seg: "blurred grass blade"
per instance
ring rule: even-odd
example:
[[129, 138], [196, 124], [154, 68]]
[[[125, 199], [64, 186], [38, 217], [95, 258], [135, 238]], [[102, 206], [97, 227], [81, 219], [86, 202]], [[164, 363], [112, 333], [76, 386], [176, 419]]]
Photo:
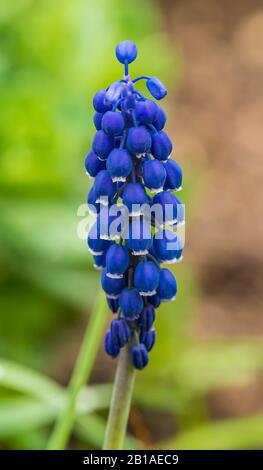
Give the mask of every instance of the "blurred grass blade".
[[23, 432], [23, 433], [29, 430], [46, 425], [52, 422], [57, 413], [56, 407], [47, 404], [31, 398], [13, 398], [2, 400], [0, 407], [0, 438], [6, 437]]
[[68, 389], [66, 404], [59, 416], [48, 444], [48, 449], [63, 449], [66, 447], [73, 425], [76, 412], [76, 406], [79, 393], [81, 389], [88, 380], [93, 366], [101, 339], [107, 310], [107, 305], [104, 293], [101, 291], [97, 302], [95, 303], [87, 329], [82, 343], [80, 351]]
[[183, 433], [174, 439], [166, 442], [155, 448], [186, 450], [186, 449], [199, 450], [242, 449], [255, 449], [262, 448], [263, 444], [263, 413], [255, 415], [232, 419], [227, 419], [216, 422], [198, 426], [194, 429]]
[[60, 386], [50, 379], [43, 375], [26, 367], [2, 358], [0, 360], [0, 385], [4, 386], [10, 389], [18, 391], [40, 399], [51, 404], [59, 405], [63, 396], [63, 390]]

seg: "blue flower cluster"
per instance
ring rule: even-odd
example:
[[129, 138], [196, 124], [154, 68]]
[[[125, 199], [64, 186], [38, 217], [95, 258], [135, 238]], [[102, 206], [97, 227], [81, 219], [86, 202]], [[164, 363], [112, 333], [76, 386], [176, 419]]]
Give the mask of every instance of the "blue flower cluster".
[[172, 142], [164, 130], [166, 115], [162, 108], [154, 101], [143, 96], [135, 87], [136, 82], [146, 79], [146, 85], [152, 97], [160, 101], [168, 92], [157, 77], [140, 76], [132, 80], [128, 72], [128, 66], [137, 56], [137, 48], [132, 42], [127, 40], [116, 46], [116, 57], [124, 66], [124, 78], [97, 92], [93, 98], [95, 134], [92, 147], [85, 160], [86, 173], [95, 180], [88, 196], [88, 205], [91, 212], [97, 216], [88, 236], [88, 247], [94, 257], [94, 266], [102, 270], [101, 279], [102, 287], [106, 294], [109, 307], [116, 316], [112, 321], [105, 338], [105, 350], [113, 358], [118, 356], [121, 348], [129, 343], [131, 352], [131, 359], [135, 368], [142, 369], [148, 364], [148, 354], [155, 344], [156, 332], [153, 326], [156, 315], [155, 309], [163, 302], [172, 300], [176, 297], [177, 286], [175, 278], [171, 271], [160, 265], [179, 261], [182, 257], [183, 245], [175, 230], [178, 225], [184, 222], [184, 207], [174, 193], [182, 188], [182, 170], [174, 160], [169, 160], [172, 150]]

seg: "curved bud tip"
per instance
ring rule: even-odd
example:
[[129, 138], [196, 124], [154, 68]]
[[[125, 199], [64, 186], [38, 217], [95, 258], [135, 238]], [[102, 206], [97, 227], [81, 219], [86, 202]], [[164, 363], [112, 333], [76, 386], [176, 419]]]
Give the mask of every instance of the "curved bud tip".
[[119, 62], [123, 64], [128, 63], [128, 64], [132, 62], [136, 59], [137, 55], [137, 48], [135, 44], [131, 41], [130, 40], [126, 40], [119, 43], [116, 47], [116, 56]]
[[167, 90], [161, 81], [156, 77], [151, 77], [153, 78], [148, 79], [146, 83], [146, 85], [151, 94], [155, 99], [159, 100], [165, 97], [167, 93]]

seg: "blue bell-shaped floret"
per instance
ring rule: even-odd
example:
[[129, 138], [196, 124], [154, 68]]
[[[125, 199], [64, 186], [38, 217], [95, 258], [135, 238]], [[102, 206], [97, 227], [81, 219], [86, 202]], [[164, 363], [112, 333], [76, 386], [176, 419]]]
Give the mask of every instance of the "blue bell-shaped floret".
[[[160, 263], [161, 261], [161, 260], [158, 256], [155, 249], [154, 245], [153, 243], [149, 250], [149, 255], [150, 255], [154, 257], [157, 262]], [[149, 257], [150, 260], [150, 256]]]
[[170, 159], [164, 165], [167, 174], [166, 179], [164, 185], [164, 189], [166, 190], [179, 191], [182, 187], [182, 170], [181, 168], [174, 160]]
[[106, 258], [106, 262], [107, 276], [113, 278], [120, 278], [124, 275], [128, 268], [129, 264], [129, 252], [127, 247], [113, 243], [107, 251]]
[[105, 338], [104, 345], [106, 353], [113, 358], [116, 358], [118, 355], [120, 351], [120, 348], [118, 344], [113, 337], [110, 330], [106, 333]]
[[152, 209], [155, 217], [158, 223], [162, 225], [175, 225], [178, 221], [178, 216], [180, 209], [179, 207], [181, 204], [178, 198], [173, 194], [164, 190], [163, 192], [156, 194], [153, 199]]
[[88, 206], [89, 212], [96, 215], [99, 213], [100, 209], [100, 204], [95, 202], [97, 198], [94, 190], [94, 186], [92, 186], [88, 194], [87, 202]]
[[143, 100], [136, 103], [135, 111], [135, 115], [138, 123], [142, 125], [152, 124], [157, 114], [158, 108], [158, 107], [154, 101], [147, 99]]
[[136, 217], [130, 221], [127, 229], [124, 235], [127, 247], [131, 250], [133, 254], [138, 256], [147, 254], [149, 249], [152, 245], [152, 238], [151, 229], [148, 223], [144, 219], [140, 220], [140, 218]]
[[161, 131], [156, 133], [152, 134], [152, 139], [151, 152], [154, 157], [158, 160], [165, 162], [167, 161], [170, 156], [171, 152], [172, 152], [173, 146], [171, 141], [167, 134], [163, 131]]
[[156, 340], [156, 332], [155, 328], [151, 328], [151, 329], [147, 331], [143, 331], [140, 335], [140, 343], [144, 344], [148, 352], [150, 352], [154, 345]]
[[141, 331], [148, 331], [152, 326], [155, 320], [156, 314], [153, 305], [149, 304], [147, 304], [144, 308], [136, 322], [141, 329]]
[[161, 301], [170, 301], [174, 300], [177, 292], [177, 287], [176, 280], [174, 276], [170, 270], [166, 268], [164, 268], [160, 270], [160, 278], [159, 285], [157, 291], [157, 292], [160, 297]]
[[93, 118], [94, 125], [96, 129], [97, 130], [101, 130], [101, 125], [102, 119], [104, 115], [104, 113], [95, 112]]
[[115, 194], [116, 192], [116, 184], [112, 182], [112, 180], [107, 170], [101, 170], [97, 175], [95, 178], [94, 183], [94, 190], [96, 198], [96, 202], [100, 202], [104, 205], [108, 205], [111, 200]]
[[115, 105], [121, 97], [122, 91], [124, 87], [120, 81], [115, 81], [110, 85], [106, 91], [105, 96], [105, 102], [108, 104]]
[[182, 259], [182, 255], [183, 247], [181, 239], [177, 235], [176, 233], [170, 230], [164, 229], [155, 233], [153, 240], [153, 245], [156, 253], [159, 259], [161, 259], [162, 263], [172, 263], [180, 261]]
[[140, 156], [146, 153], [150, 150], [152, 142], [151, 134], [149, 132], [144, 126], [140, 126], [138, 127], [132, 127], [128, 130], [127, 139], [127, 148], [131, 154], [136, 154], [134, 155]]
[[100, 255], [95, 255], [93, 256], [94, 264], [94, 268], [98, 270], [102, 270], [106, 265], [106, 252], [104, 252]]
[[99, 90], [95, 95], [93, 99], [93, 104], [95, 111], [96, 111], [100, 113], [104, 113], [110, 110], [112, 106], [110, 104], [106, 103], [105, 104], [105, 100], [106, 90]]
[[92, 147], [98, 158], [102, 160], [106, 160], [110, 152], [113, 150], [114, 146], [114, 138], [106, 134], [103, 130], [98, 130], [95, 134], [93, 141]]
[[110, 327], [111, 334], [114, 342], [116, 342], [120, 348], [127, 344], [131, 337], [131, 331], [127, 322], [124, 318], [117, 318], [112, 320]]
[[114, 279], [107, 276], [107, 270], [108, 269], [104, 268], [101, 275], [101, 284], [103, 289], [106, 293], [108, 298], [114, 298], [112, 299], [118, 298], [121, 292], [125, 286], [125, 280], [124, 278], [120, 278]]
[[144, 187], [141, 183], [128, 183], [125, 187], [123, 191], [121, 196], [124, 204], [127, 208], [130, 214], [135, 216], [137, 215], [141, 215], [144, 209], [140, 206], [142, 206], [148, 202], [147, 194]]
[[165, 113], [163, 109], [162, 108], [158, 106], [157, 112], [155, 118], [153, 122], [153, 126], [155, 127], [157, 131], [161, 131], [164, 127], [166, 123], [167, 118]]
[[142, 298], [139, 293], [137, 289], [133, 288], [130, 289], [126, 287], [121, 291], [119, 299], [119, 304], [122, 312], [125, 318], [129, 320], [134, 320], [138, 318], [144, 307], [143, 299]]
[[143, 343], [141, 344], [132, 346], [131, 350], [131, 354], [133, 366], [137, 369], [141, 370], [142, 369], [148, 364], [149, 360], [147, 350], [144, 344]]
[[101, 209], [99, 214], [97, 218], [97, 224], [99, 237], [106, 240], [118, 240], [120, 239], [125, 220], [124, 208], [116, 205], [110, 206], [103, 206]]
[[123, 64], [128, 63], [128, 64], [132, 62], [136, 59], [137, 55], [137, 48], [135, 44], [133, 42], [129, 40], [125, 40], [120, 43], [116, 46], [116, 56], [119, 62]]
[[167, 93], [167, 90], [160, 80], [156, 77], [152, 77], [147, 80], [146, 85], [151, 94], [155, 99], [159, 100], [165, 97]]
[[85, 164], [86, 172], [89, 177], [95, 177], [99, 172], [100, 171], [106, 168], [106, 162], [99, 159], [93, 150], [90, 150], [85, 159]]
[[162, 191], [164, 183], [166, 179], [166, 173], [165, 168], [163, 164], [157, 160], [148, 160], [143, 163], [142, 170], [143, 179], [145, 184], [151, 191], [152, 192], [158, 192]]
[[124, 149], [119, 148], [111, 151], [107, 159], [107, 169], [111, 177], [113, 182], [125, 182], [127, 177], [132, 171], [132, 160], [131, 156], [128, 151]]
[[98, 233], [97, 226], [97, 220], [92, 226], [88, 234], [87, 242], [88, 244], [89, 250], [92, 254], [96, 256], [101, 255], [108, 249], [111, 243], [110, 241], [101, 239]]
[[137, 265], [135, 269], [134, 278], [134, 285], [142, 296], [150, 296], [156, 294], [156, 290], [159, 284], [159, 269], [154, 262], [150, 261], [140, 261]]
[[122, 114], [116, 111], [109, 111], [104, 114], [104, 115], [102, 119], [102, 124], [101, 122], [102, 129], [105, 133], [106, 134], [110, 136], [115, 136], [119, 135], [123, 132], [125, 125], [124, 119], [122, 115]]
[[108, 306], [112, 313], [116, 314], [118, 312], [119, 308], [119, 300], [118, 298], [114, 299], [110, 298], [106, 296]]
[[149, 303], [156, 309], [160, 306], [161, 302], [160, 296], [157, 294], [156, 294], [153, 296], [147, 297], [147, 302]]

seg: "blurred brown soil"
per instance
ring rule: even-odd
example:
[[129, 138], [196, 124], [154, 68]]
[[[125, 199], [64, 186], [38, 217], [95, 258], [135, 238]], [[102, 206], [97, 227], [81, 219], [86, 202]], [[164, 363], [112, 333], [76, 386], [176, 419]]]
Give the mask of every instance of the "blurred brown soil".
[[[263, 3], [259, 0], [241, 0], [237, 2], [210, 0], [172, 0], [161, 3], [165, 23], [173, 45], [179, 49], [183, 64], [183, 79], [174, 95], [174, 121], [173, 126], [177, 144], [177, 158], [187, 172], [190, 167], [199, 169], [205, 176], [205, 187], [195, 214], [186, 228], [187, 244], [184, 258], [192, 265], [199, 282], [201, 293], [201, 305], [193, 333], [207, 340], [212, 337], [263, 336], [263, 251], [262, 247], [263, 233], [263, 198], [262, 193], [263, 167]], [[233, 415], [243, 413], [242, 395], [247, 403], [246, 410], [262, 407], [262, 381], [245, 391], [237, 390], [215, 394], [211, 399], [215, 414], [228, 415], [230, 406]]]

